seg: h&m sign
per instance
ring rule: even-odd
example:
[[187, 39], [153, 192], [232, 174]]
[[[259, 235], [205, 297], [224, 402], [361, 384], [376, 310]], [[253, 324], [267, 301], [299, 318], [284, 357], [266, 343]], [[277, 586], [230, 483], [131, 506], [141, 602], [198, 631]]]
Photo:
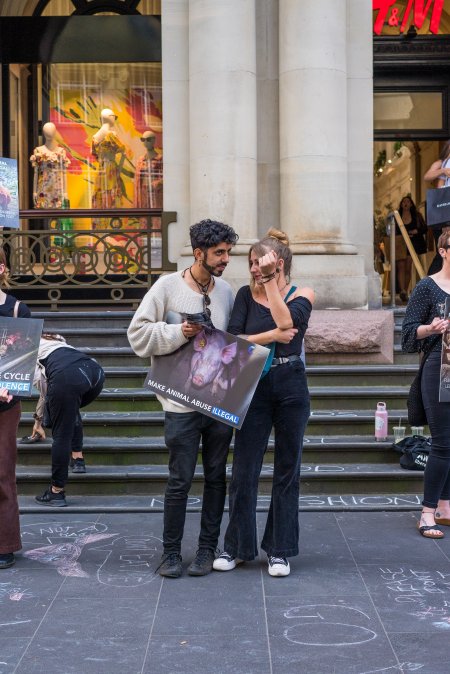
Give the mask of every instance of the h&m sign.
[[404, 32], [408, 25], [410, 19], [412, 16], [412, 23], [416, 28], [420, 30], [426, 18], [430, 18], [430, 24], [429, 28], [430, 32], [437, 34], [439, 29], [440, 22], [444, 4], [444, 0], [408, 0], [402, 15], [402, 8], [399, 9], [397, 0], [372, 0], [372, 7], [377, 13], [373, 28], [375, 34], [380, 35], [386, 21], [390, 27], [399, 27], [400, 32]]

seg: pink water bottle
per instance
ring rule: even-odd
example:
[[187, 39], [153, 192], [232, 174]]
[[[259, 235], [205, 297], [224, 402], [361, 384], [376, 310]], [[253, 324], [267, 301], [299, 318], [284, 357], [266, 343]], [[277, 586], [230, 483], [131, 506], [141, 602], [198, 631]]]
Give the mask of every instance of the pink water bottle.
[[375, 414], [375, 437], [376, 441], [383, 441], [387, 440], [388, 432], [388, 414], [385, 402], [377, 402], [377, 408]]

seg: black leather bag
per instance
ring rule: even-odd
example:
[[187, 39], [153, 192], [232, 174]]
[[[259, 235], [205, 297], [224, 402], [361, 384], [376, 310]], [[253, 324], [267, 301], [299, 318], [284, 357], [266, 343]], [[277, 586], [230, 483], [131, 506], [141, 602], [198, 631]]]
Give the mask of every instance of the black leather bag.
[[421, 471], [425, 470], [431, 446], [431, 439], [418, 435], [414, 435], [405, 438], [397, 443], [392, 444], [394, 450], [401, 453], [400, 461], [400, 465], [403, 469]]
[[439, 225], [444, 223], [450, 221], [450, 186], [434, 189], [427, 189], [426, 203], [427, 223], [428, 226]]
[[440, 338], [439, 334], [431, 343], [429, 348], [422, 358], [418, 372], [411, 385], [407, 400], [408, 419], [410, 426], [423, 426], [427, 424], [427, 419], [423, 403], [421, 388], [421, 379], [424, 365], [430, 353], [434, 346]]

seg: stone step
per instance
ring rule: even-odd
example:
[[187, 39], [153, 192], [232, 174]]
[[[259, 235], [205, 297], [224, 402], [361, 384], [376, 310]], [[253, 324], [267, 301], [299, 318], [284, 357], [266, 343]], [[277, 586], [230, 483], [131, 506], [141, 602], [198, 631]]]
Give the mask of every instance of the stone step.
[[[420, 490], [414, 493], [400, 494], [395, 491], [386, 494], [368, 495], [358, 491], [353, 494], [346, 495], [330, 493], [305, 495], [301, 495], [299, 499], [299, 512], [312, 512], [329, 511], [333, 512], [354, 511], [417, 511], [421, 509], [421, 502], [422, 496]], [[79, 513], [133, 513], [148, 512], [159, 513], [163, 512], [164, 496], [162, 492], [156, 496], [123, 494], [119, 497], [103, 495], [68, 495], [67, 500], [68, 505], [63, 510], [64, 514]], [[48, 514], [50, 509], [54, 515], [55, 510], [41, 505], [36, 502], [33, 495], [19, 496], [19, 507], [22, 514]], [[189, 496], [187, 504], [187, 512], [200, 512], [202, 505], [202, 496]], [[270, 497], [266, 495], [259, 495], [257, 501], [257, 511], [262, 512], [267, 512], [270, 504]], [[227, 516], [225, 515], [222, 526], [226, 526]], [[228, 499], [226, 499], [225, 511], [228, 512]]]
[[[312, 409], [316, 410], [327, 409], [331, 407], [346, 410], [362, 409], [375, 410], [377, 401], [385, 401], [388, 408], [402, 405], [406, 406], [406, 401], [410, 387], [409, 386], [331, 386], [309, 387]], [[126, 412], [130, 410], [136, 411], [143, 411], [160, 410], [161, 406], [154, 393], [144, 388], [120, 388], [104, 388], [98, 398], [89, 405], [90, 411]], [[28, 411], [34, 411], [37, 398], [37, 394], [23, 400], [23, 410]]]
[[[370, 365], [366, 366], [356, 365], [315, 365], [307, 366], [307, 375], [309, 387], [330, 385], [343, 386], [396, 386], [409, 385], [418, 370], [418, 360], [415, 364], [383, 365]], [[132, 365], [128, 366], [105, 366], [106, 384], [107, 388], [138, 388], [142, 386], [148, 371], [148, 366]]]
[[[303, 464], [301, 470], [301, 489], [303, 495], [328, 493], [351, 494], [357, 491], [368, 494], [405, 493], [420, 493], [423, 483], [423, 473], [419, 471], [406, 471], [397, 464], [357, 464], [318, 466], [314, 464]], [[138, 465], [121, 466], [91, 465], [86, 474], [70, 474], [67, 486], [67, 492], [74, 495], [95, 494], [103, 495], [120, 494], [129, 494], [155, 496], [163, 492], [168, 476], [168, 468], [164, 465]], [[50, 472], [49, 466], [23, 466], [19, 464], [16, 471], [18, 490], [21, 495], [32, 495], [44, 490], [49, 484]], [[263, 464], [259, 482], [259, 494], [266, 495], [271, 493], [272, 486], [273, 464]], [[195, 472], [190, 493], [194, 495], [202, 494], [203, 489], [203, 466], [197, 465]], [[227, 475], [231, 476], [231, 463], [227, 468]]]
[[[307, 462], [319, 465], [357, 463], [398, 463], [399, 455], [392, 448], [393, 436], [383, 442], [376, 442], [372, 436], [306, 436], [304, 440], [303, 459]], [[128, 437], [103, 437], [84, 437], [84, 451], [88, 465], [100, 465], [167, 464], [168, 454], [163, 436], [143, 437], [134, 438]], [[39, 465], [49, 466], [50, 461], [51, 439], [47, 437], [44, 441], [30, 445], [18, 441], [18, 450], [19, 462], [22, 466]], [[268, 458], [272, 456], [274, 448], [274, 440], [271, 436], [268, 446]], [[231, 462], [234, 442], [231, 442], [230, 460]], [[200, 453], [198, 462], [202, 462]]]
[[134, 314], [134, 311], [119, 311], [115, 310], [107, 311], [99, 311], [94, 308], [90, 311], [60, 311], [56, 312], [46, 311], [37, 311], [32, 309], [33, 318], [43, 318], [45, 330], [61, 332], [72, 328], [79, 329], [85, 328], [88, 330], [94, 326], [97, 328], [119, 328], [126, 331]]
[[[164, 418], [163, 412], [156, 411], [150, 412], [90, 412], [82, 412], [83, 424], [86, 436], [101, 436], [110, 435], [114, 437], [140, 437], [161, 435]], [[358, 410], [349, 411], [333, 410], [319, 410], [313, 411], [308, 422], [308, 432], [313, 435], [327, 436], [332, 435], [372, 435], [374, 427], [374, 410]], [[24, 412], [21, 418], [18, 435], [20, 437], [30, 434], [33, 423], [32, 412]], [[407, 419], [406, 407], [389, 410], [390, 427], [400, 419]]]

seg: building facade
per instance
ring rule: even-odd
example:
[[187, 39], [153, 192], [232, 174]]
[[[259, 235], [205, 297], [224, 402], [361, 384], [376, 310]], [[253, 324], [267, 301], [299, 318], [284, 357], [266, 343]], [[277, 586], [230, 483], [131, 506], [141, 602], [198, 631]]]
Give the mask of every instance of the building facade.
[[[139, 206], [137, 175], [142, 136], [147, 128], [155, 138], [155, 158], [161, 160], [160, 203], [162, 210], [177, 214], [167, 230], [168, 258], [182, 268], [189, 265], [188, 228], [193, 222], [208, 217], [232, 224], [240, 236], [228, 274], [230, 282], [237, 288], [248, 280], [247, 247], [274, 225], [288, 233], [294, 253], [293, 281], [316, 288], [319, 308], [377, 308], [381, 306], [381, 281], [374, 267], [374, 51], [373, 28], [377, 17], [396, 44], [404, 44], [404, 34], [392, 24], [392, 16], [404, 15], [410, 2], [352, 0], [27, 0], [4, 0], [0, 5], [0, 27], [5, 37], [10, 26], [46, 27], [36, 38], [38, 46], [27, 60], [27, 46], [2, 42], [2, 155], [18, 158], [21, 208], [35, 208], [32, 168], [29, 159], [34, 147], [44, 142], [43, 123], [53, 121], [71, 162], [67, 172], [71, 208], [87, 209], [95, 204], [107, 207], [107, 199], [96, 203], [93, 195], [99, 172], [98, 157], [91, 156], [92, 139], [100, 126], [99, 110], [118, 108], [117, 134], [124, 146], [122, 164], [115, 155], [124, 189], [115, 207]], [[375, 135], [378, 143], [393, 139], [380, 127]], [[91, 96], [96, 116], [80, 96]], [[138, 273], [140, 262], [138, 258], [128, 272]], [[388, 71], [380, 66], [377, 77], [386, 77]], [[422, 31], [429, 32], [431, 10]], [[47, 23], [63, 17], [65, 26]], [[444, 25], [448, 18], [446, 7], [441, 18]], [[412, 13], [408, 20], [408, 28], [417, 17]], [[104, 20], [105, 34], [97, 29]], [[13, 62], [18, 49], [21, 62]]]

